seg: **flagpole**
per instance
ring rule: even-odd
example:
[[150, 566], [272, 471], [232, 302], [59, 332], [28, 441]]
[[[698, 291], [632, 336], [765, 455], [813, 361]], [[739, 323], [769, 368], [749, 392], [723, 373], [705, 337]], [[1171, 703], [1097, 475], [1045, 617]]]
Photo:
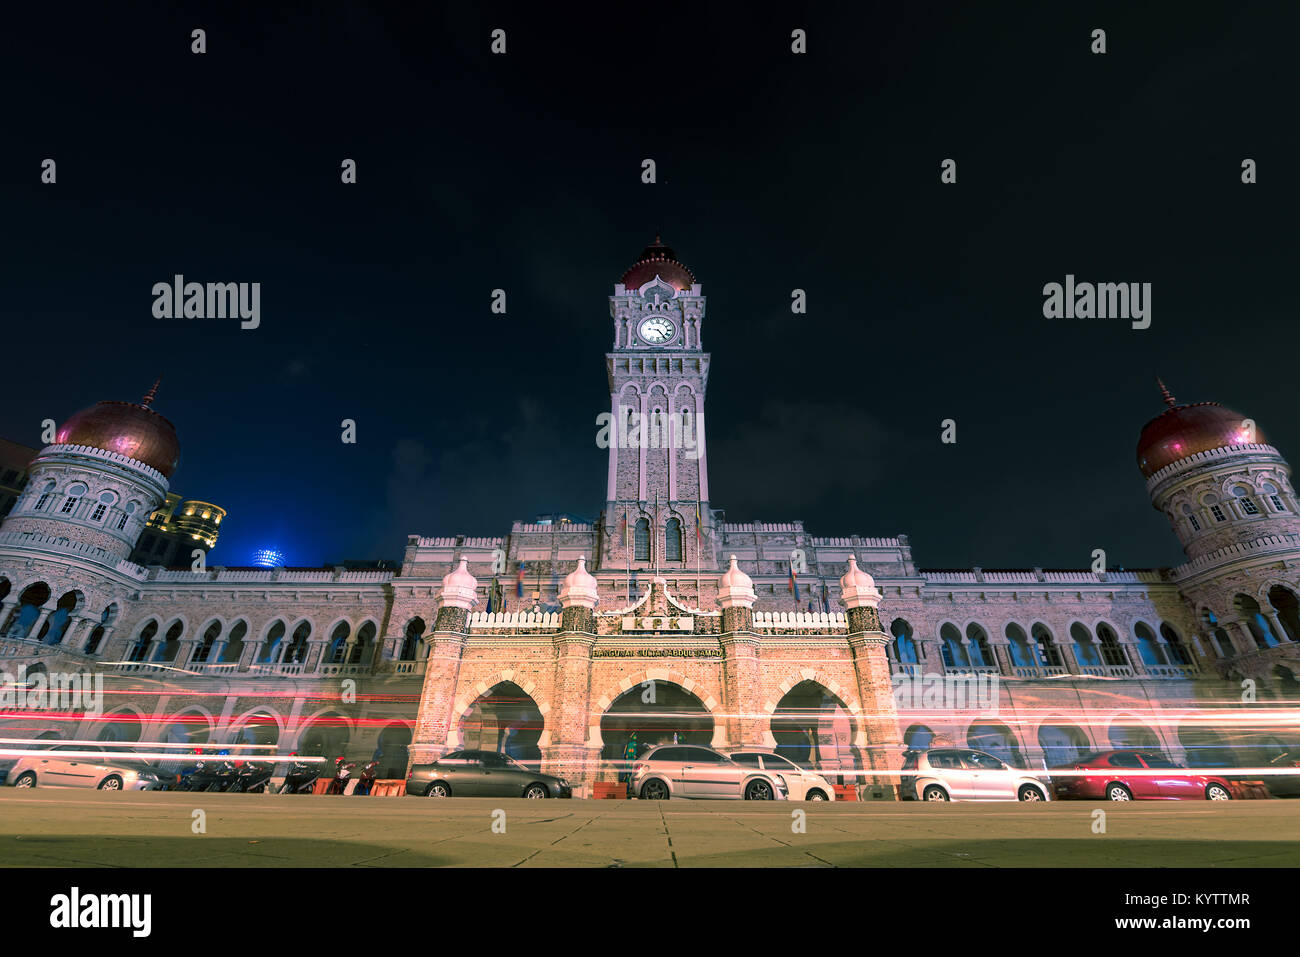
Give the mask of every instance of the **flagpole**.
[[629, 518], [627, 510], [625, 509], [623, 528], [626, 569], [627, 574], [626, 579], [626, 586], [627, 604], [630, 605], [630, 537]]

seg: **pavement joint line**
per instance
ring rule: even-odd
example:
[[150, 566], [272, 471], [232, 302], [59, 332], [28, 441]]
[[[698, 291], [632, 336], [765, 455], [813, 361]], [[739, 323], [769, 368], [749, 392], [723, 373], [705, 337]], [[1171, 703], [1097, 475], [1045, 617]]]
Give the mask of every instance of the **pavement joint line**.
[[667, 818], [664, 811], [663, 802], [659, 802], [658, 809], [663, 826], [674, 868], [680, 867], [673, 845], [671, 833], [668, 826]]

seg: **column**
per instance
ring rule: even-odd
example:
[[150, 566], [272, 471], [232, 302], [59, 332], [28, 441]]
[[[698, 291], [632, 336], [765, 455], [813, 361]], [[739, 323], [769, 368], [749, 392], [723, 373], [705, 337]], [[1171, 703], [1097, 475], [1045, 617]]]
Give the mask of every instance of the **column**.
[[[866, 744], [862, 754], [864, 766], [873, 771], [894, 772], [901, 767], [902, 740], [899, 728], [888, 660], [884, 648], [889, 639], [881, 627], [878, 611], [880, 595], [871, 576], [857, 568], [855, 556], [850, 556], [848, 572], [840, 579], [842, 600], [847, 610], [848, 642], [853, 657]], [[863, 778], [863, 787], [868, 791], [897, 798], [897, 775], [886, 773]]]
[[477, 603], [477, 580], [468, 572], [466, 559], [462, 558], [457, 569], [444, 577], [435, 624], [428, 638], [429, 651], [413, 737], [409, 750], [411, 764], [428, 763], [447, 751], [447, 741], [468, 628], [469, 613]]
[[770, 720], [760, 718], [762, 697], [761, 671], [758, 657], [759, 637], [753, 627], [753, 608], [756, 598], [751, 578], [738, 567], [736, 556], [731, 555], [727, 571], [719, 578], [717, 599], [722, 615], [720, 642], [724, 651], [723, 678], [724, 710], [728, 713], [726, 732], [730, 747], [766, 748], [766, 732], [770, 731]]
[[1137, 641], [1133, 639], [1127, 639], [1121, 638], [1119, 644], [1123, 649], [1134, 674], [1139, 676], [1147, 674], [1147, 669], [1141, 655], [1141, 650]]
[[1015, 673], [1009, 647], [1009, 639], [1004, 637], [998, 638], [989, 636], [989, 645], [993, 653], [995, 661], [1000, 673], [1005, 676], [1011, 676]]
[[27, 631], [25, 635], [19, 636], [29, 638], [33, 640], [39, 640], [40, 631], [47, 619], [57, 608], [57, 606], [44, 606], [40, 609], [40, 613]]
[[543, 716], [544, 725], [541, 746], [543, 770], [583, 787], [585, 795], [590, 796], [592, 784], [597, 780], [600, 748], [589, 742], [591, 658], [596, 638], [595, 609], [599, 584], [586, 570], [583, 555], [576, 570], [565, 578], [560, 590], [561, 626], [553, 638], [556, 657], [552, 712]]

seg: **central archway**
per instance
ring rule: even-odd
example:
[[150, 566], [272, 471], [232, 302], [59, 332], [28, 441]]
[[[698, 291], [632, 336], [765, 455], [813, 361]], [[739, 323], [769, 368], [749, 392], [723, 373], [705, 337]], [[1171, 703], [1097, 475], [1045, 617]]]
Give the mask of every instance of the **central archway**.
[[704, 702], [692, 692], [673, 682], [655, 679], [631, 687], [618, 696], [602, 714], [599, 727], [603, 744], [600, 759], [603, 766], [617, 769], [621, 781], [626, 779], [631, 761], [655, 745], [677, 743], [710, 746], [714, 737], [714, 719]]

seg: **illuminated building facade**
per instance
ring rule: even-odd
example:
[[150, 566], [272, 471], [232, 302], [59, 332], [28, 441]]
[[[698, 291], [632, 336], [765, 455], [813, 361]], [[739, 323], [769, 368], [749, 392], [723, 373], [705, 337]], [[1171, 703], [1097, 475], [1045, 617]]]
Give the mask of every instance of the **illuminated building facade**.
[[[670, 249], [656, 240], [615, 284], [608, 300], [614, 341], [604, 363], [610, 390], [607, 490], [596, 520], [516, 523], [501, 537], [409, 537], [400, 567], [170, 569], [132, 559], [156, 515], [184, 534], [215, 537], [219, 508], [168, 499], [180, 443], [169, 423], [144, 403], [101, 403], [72, 417], [31, 463], [28, 482], [0, 531], [0, 662], [57, 671], [100, 670], [113, 677], [112, 713], [82, 722], [24, 717], [12, 723], [33, 732], [121, 740], [251, 743], [366, 759], [379, 750], [386, 774], [462, 745], [498, 748], [584, 783], [611, 779], [626, 750], [666, 740], [771, 747], [887, 794], [885, 771], [897, 768], [901, 748], [937, 741], [984, 748], [1023, 766], [1041, 767], [1114, 746], [1154, 747], [1189, 765], [1254, 764], [1298, 742], [1289, 710], [1300, 671], [1300, 510], [1286, 462], [1251, 421], [1213, 403], [1182, 405], [1165, 392], [1166, 409], [1142, 428], [1137, 460], [1153, 505], [1165, 513], [1189, 556], [1182, 566], [1141, 571], [922, 569], [905, 537], [814, 536], [799, 521], [725, 524], [711, 507], [705, 409], [710, 360], [702, 336], [707, 307], [702, 285]], [[976, 707], [900, 694], [926, 676], [993, 678], [994, 697]]]

